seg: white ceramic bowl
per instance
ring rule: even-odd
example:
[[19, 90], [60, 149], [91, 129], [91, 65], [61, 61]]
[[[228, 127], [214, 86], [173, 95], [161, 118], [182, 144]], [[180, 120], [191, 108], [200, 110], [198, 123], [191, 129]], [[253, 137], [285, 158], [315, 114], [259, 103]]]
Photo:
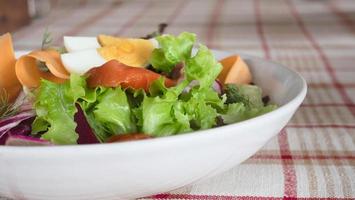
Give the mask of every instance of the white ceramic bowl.
[[[279, 64], [248, 56], [243, 56], [250, 67], [256, 84], [262, 87], [264, 93], [269, 95], [274, 103], [281, 106], [274, 111], [258, 117], [238, 123], [192, 133], [155, 139], [122, 143], [72, 146], [36, 147], [18, 147], [0, 146], [0, 195], [18, 199], [64, 200], [95, 199], [130, 199], [168, 191], [220, 173], [233, 167], [250, 157], [281, 130], [290, 119], [305, 97], [307, 88], [304, 79], [297, 73]], [[215, 51], [217, 58], [222, 58], [230, 55], [225, 52]]]

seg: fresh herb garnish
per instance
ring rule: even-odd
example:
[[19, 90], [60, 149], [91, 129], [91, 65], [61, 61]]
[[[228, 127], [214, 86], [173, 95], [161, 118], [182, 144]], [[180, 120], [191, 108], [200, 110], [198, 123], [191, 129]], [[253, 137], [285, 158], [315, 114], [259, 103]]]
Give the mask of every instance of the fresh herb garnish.
[[3, 87], [0, 91], [0, 119], [3, 119], [13, 115], [17, 113], [18, 109], [18, 107], [14, 105], [14, 104], [9, 101], [9, 96], [7, 92]]
[[44, 50], [49, 49], [49, 47], [50, 47], [53, 40], [51, 33], [48, 30], [48, 28], [46, 28], [43, 34], [41, 46], [41, 49]]
[[60, 47], [52, 45], [53, 39], [51, 32], [48, 31], [48, 28], [46, 28], [43, 34], [41, 45], [41, 50], [50, 50], [48, 49], [54, 50], [61, 54], [66, 53], [68, 52], [66, 50], [65, 47]]
[[224, 90], [227, 97], [226, 103], [228, 104], [240, 102], [244, 104], [249, 106], [250, 103], [248, 97], [245, 96], [240, 93], [238, 87], [234, 84], [225, 84], [225, 88]]
[[45, 72], [49, 72], [49, 70], [45, 63], [46, 62], [37, 61], [37, 66], [40, 71]]
[[169, 24], [164, 23], [160, 23], [158, 26], [158, 30], [146, 35], [146, 36], [140, 38], [145, 39], [150, 39], [158, 36], [163, 34], [165, 30], [168, 25]]

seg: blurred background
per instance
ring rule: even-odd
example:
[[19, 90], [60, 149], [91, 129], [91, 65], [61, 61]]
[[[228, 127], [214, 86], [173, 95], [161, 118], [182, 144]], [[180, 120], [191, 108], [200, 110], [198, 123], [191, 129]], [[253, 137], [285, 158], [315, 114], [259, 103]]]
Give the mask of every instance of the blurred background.
[[52, 34], [54, 44], [61, 44], [63, 35], [88, 35], [95, 36], [101, 33], [134, 37], [145, 35], [156, 30], [159, 23], [166, 22], [168, 26], [166, 32], [175, 34], [185, 31], [195, 32], [198, 36], [200, 41], [214, 48], [241, 51], [262, 56], [271, 49], [289, 48], [296, 49], [307, 47], [307, 43], [301, 34], [292, 10], [296, 9], [300, 16], [311, 29], [316, 32], [315, 38], [322, 35], [321, 44], [333, 48], [347, 48], [355, 43], [354, 37], [355, 27], [355, 0], [295, 0], [291, 1], [285, 0], [102, 0], [98, 1], [92, 0], [0, 0], [0, 33], [12, 32], [16, 50], [25, 50], [39, 48], [46, 27]]

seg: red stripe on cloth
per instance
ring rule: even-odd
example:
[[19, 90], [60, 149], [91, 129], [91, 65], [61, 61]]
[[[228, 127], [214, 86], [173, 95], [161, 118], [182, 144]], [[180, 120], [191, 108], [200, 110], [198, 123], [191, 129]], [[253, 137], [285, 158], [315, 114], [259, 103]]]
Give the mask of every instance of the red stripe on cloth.
[[150, 198], [159, 199], [172, 199], [191, 200], [254, 200], [258, 199], [263, 200], [281, 200], [284, 198], [276, 197], [266, 197], [246, 196], [238, 196], [218, 195], [201, 195], [183, 194], [158, 194], [153, 196]]
[[282, 161], [283, 172], [284, 176], [284, 197], [296, 197], [297, 195], [297, 183], [296, 174], [294, 166], [293, 160], [288, 141], [288, 138], [287, 133], [285, 129], [283, 129], [278, 136], [278, 140], [280, 148], [280, 153]]
[[[334, 156], [336, 155], [331, 156], [323, 155], [286, 155], [286, 154], [282, 156], [282, 159], [286, 159], [303, 160], [345, 160], [343, 159], [350, 160], [355, 160], [355, 156]], [[280, 159], [280, 156], [278, 155], [256, 155], [251, 157], [253, 159], [269, 159], [276, 160]]]
[[[346, 104], [353, 104], [352, 100], [351, 99], [346, 92], [344, 87], [343, 86], [338, 80], [335, 74], [335, 72], [328, 58], [320, 46], [314, 38], [313, 36], [307, 28], [294, 4], [293, 4], [292, 0], [286, 0], [287, 4], [300, 29], [312, 46], [317, 52], [320, 58], [324, 65], [326, 70], [331, 78], [334, 86], [337, 90]], [[349, 111], [351, 112], [354, 117], [355, 115], [355, 107], [348, 107]]]
[[[291, 155], [288, 142], [286, 130], [284, 128], [278, 136], [278, 139], [279, 143], [283, 169], [284, 179], [284, 197], [288, 198], [289, 197], [296, 197], [297, 195], [297, 182], [295, 170], [293, 164], [292, 157], [289, 158], [291, 159], [286, 159], [285, 155]], [[266, 59], [270, 59], [271, 57], [270, 51], [267, 43], [262, 24], [262, 21], [260, 7], [260, 1], [258, 0], [254, 0], [254, 6], [256, 25], [257, 31], [259, 35], [265, 55], [264, 55]]]
[[176, 19], [180, 14], [186, 5], [189, 1], [185, 0], [181, 1], [179, 1], [179, 3], [175, 10], [173, 12], [169, 17], [167, 20], [167, 24], [171, 26], [175, 21]]
[[[311, 197], [313, 198], [305, 197], [282, 197], [284, 198], [278, 197], [272, 197], [252, 196], [242, 196], [222, 195], [204, 195], [184, 194], [158, 194], [147, 198], [160, 199], [166, 199], [193, 200], [292, 200], [310, 200], [308, 199], [317, 200], [350, 200], [351, 198], [317, 198]], [[142, 200], [145, 199], [144, 197]]]
[[290, 128], [340, 128], [351, 129], [355, 128], [355, 125], [346, 125], [330, 124], [290, 124], [285, 127]]
[[[279, 143], [283, 169], [284, 179], [284, 197], [288, 198], [289, 197], [296, 197], [297, 195], [297, 182], [295, 170], [293, 164], [292, 157], [286, 159], [285, 155], [291, 155], [291, 154], [288, 142], [286, 130], [284, 128], [278, 136], [278, 139]], [[271, 56], [269, 48], [266, 39], [262, 24], [262, 20], [260, 8], [260, 1], [258, 0], [254, 0], [254, 6], [256, 25], [257, 31], [261, 40], [262, 45], [266, 59], [271, 59]]]
[[328, 4], [331, 12], [338, 17], [345, 26], [346, 27], [352, 32], [355, 33], [355, 22], [345, 13], [337, 7], [336, 2], [332, 1]]
[[214, 38], [216, 27], [218, 23], [219, 17], [220, 17], [224, 2], [224, 0], [216, 0], [212, 13], [211, 17], [209, 21], [210, 22], [208, 25], [206, 35], [206, 45], [210, 48], [216, 48], [217, 46], [218, 45], [214, 44]]
[[259, 36], [261, 43], [262, 48], [264, 52], [264, 56], [266, 59], [270, 59], [271, 58], [270, 49], [267, 43], [263, 28], [261, 15], [260, 6], [260, 1], [258, 0], [254, 0], [254, 7], [256, 26], [256, 30]]
[[142, 17], [143, 17], [154, 4], [154, 2], [150, 1], [149, 1], [136, 13], [138, 14], [134, 15], [131, 19], [121, 26], [121, 28], [113, 35], [117, 35], [119, 36], [121, 35], [130, 28]]

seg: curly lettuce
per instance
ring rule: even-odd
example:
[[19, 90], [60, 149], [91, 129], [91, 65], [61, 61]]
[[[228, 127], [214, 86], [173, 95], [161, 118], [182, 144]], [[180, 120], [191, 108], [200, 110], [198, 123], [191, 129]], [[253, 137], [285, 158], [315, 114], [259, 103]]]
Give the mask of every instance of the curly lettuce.
[[242, 103], [231, 103], [233, 104], [228, 104], [226, 113], [222, 115], [223, 122], [227, 124], [238, 122], [252, 118], [256, 117], [263, 114], [270, 112], [276, 109], [278, 107], [275, 105], [270, 105], [259, 107], [249, 107]]
[[156, 70], [165, 72], [169, 73], [175, 66], [177, 64], [187, 59], [191, 56], [192, 48], [194, 44], [196, 39], [196, 35], [192, 33], [184, 32], [177, 37], [170, 35], [164, 35], [156, 37], [157, 42], [158, 41], [160, 48], [154, 49], [152, 55], [150, 62]]
[[136, 126], [134, 122], [133, 117], [126, 93], [122, 89], [118, 87], [119, 88], [101, 88], [96, 90], [96, 99], [91, 102], [86, 101], [88, 100], [83, 99], [80, 103], [85, 113], [89, 123], [92, 128], [99, 139], [103, 142], [113, 135], [136, 132]]
[[37, 134], [43, 132], [45, 133], [41, 135], [41, 138], [49, 141], [55, 144], [76, 144], [79, 136], [75, 131], [76, 125], [74, 121], [74, 115], [77, 111], [75, 104], [77, 100], [85, 95], [85, 87], [86, 85], [85, 80], [77, 75], [72, 75], [70, 80], [64, 84], [57, 84], [43, 79], [36, 98], [35, 107], [37, 116], [32, 125], [32, 134]]
[[[216, 119], [219, 114], [218, 112], [224, 109], [225, 96], [221, 98], [211, 87], [220, 72], [222, 67], [215, 59], [212, 53], [205, 46], [201, 45], [196, 55], [191, 58], [191, 50], [189, 46], [189, 52], [175, 60], [174, 64], [181, 62], [185, 62], [184, 73], [185, 79], [175, 87], [167, 88], [162, 84], [162, 80], [158, 80], [153, 83], [150, 89], [150, 96], [145, 96], [141, 106], [135, 110], [138, 119], [139, 129], [143, 132], [155, 136], [164, 136], [177, 134], [187, 132], [194, 130], [211, 128], [216, 125]], [[198, 81], [198, 85], [185, 92], [186, 87], [194, 81]], [[169, 41], [175, 41], [180, 38], [173, 38], [173, 36], [169, 36]], [[165, 48], [160, 49], [161, 53], [169, 54]], [[164, 63], [158, 63], [158, 67], [164, 67]], [[162, 61], [167, 57], [161, 57]], [[160, 43], [161, 47], [165, 45]]]
[[186, 76], [186, 80], [190, 82], [194, 80], [198, 81], [201, 88], [210, 88], [222, 69], [222, 65], [215, 59], [212, 53], [206, 46], [200, 45], [199, 49], [196, 55], [193, 57], [186, 60], [186, 64], [184, 69]]
[[37, 116], [32, 125], [32, 134], [42, 134], [40, 138], [50, 141], [55, 144], [76, 144], [79, 137], [75, 130], [77, 125], [74, 120], [74, 116], [77, 111], [76, 104], [80, 105], [90, 125], [98, 139], [102, 142], [106, 141], [108, 137], [118, 134], [130, 133], [136, 131], [136, 127], [133, 115], [125, 92], [120, 88], [104, 88], [100, 87], [93, 89], [87, 88], [85, 78], [72, 74], [69, 81], [63, 84], [57, 84], [46, 80], [42, 80], [36, 99], [35, 107]]
[[262, 91], [260, 87], [253, 85], [242, 85], [238, 86], [233, 84], [227, 84], [225, 87], [225, 91], [227, 99], [227, 105], [226, 112], [222, 116], [224, 123], [228, 124], [237, 122], [245, 120], [264, 114], [273, 110], [278, 107], [275, 105], [264, 105], [262, 101]]

